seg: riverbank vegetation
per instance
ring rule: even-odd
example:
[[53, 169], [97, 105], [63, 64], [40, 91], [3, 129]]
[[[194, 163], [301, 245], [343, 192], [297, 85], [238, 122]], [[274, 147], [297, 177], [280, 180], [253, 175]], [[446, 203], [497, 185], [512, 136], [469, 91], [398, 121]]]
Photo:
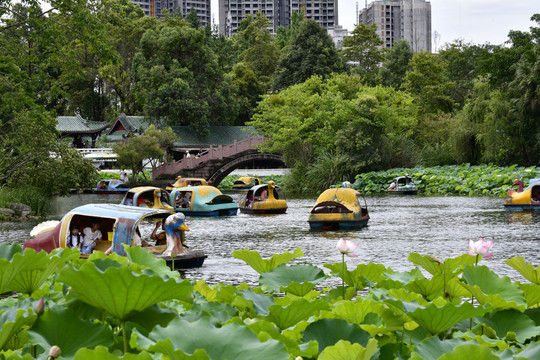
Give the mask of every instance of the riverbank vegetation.
[[[531, 166], [540, 164], [540, 14], [533, 14], [531, 31], [511, 31], [505, 44], [500, 45], [464, 43], [458, 40], [443, 45], [437, 54], [414, 53], [405, 40], [389, 50], [383, 50], [373, 27], [359, 24], [344, 41], [347, 50], [337, 50], [327, 32], [313, 21], [294, 12], [289, 28], [280, 27], [275, 37], [268, 31], [269, 21], [260, 13], [245, 18], [234, 36], [227, 38], [208, 25], [202, 27], [194, 11], [184, 18], [176, 12], [160, 18], [145, 16], [141, 8], [128, 0], [44, 0], [8, 0], [0, 9], [0, 143], [0, 186], [16, 187], [29, 185], [43, 188], [52, 193], [96, 183], [95, 171], [63, 141], [58, 141], [55, 118], [76, 113], [91, 121], [113, 121], [118, 114], [141, 115], [158, 128], [169, 126], [190, 126], [203, 138], [211, 125], [252, 125], [262, 134], [272, 139], [263, 150], [283, 153], [292, 174], [283, 185], [292, 193], [308, 188], [317, 191], [361, 173], [405, 167], [454, 165], [462, 163]], [[129, 166], [137, 173], [139, 161], [132, 155]]]
[[173, 359], [262, 358], [271, 360], [308, 359], [464, 359], [537, 359], [540, 353], [540, 319], [538, 309], [540, 298], [539, 270], [519, 256], [506, 260], [506, 264], [520, 273], [518, 281], [502, 277], [487, 267], [479, 253], [491, 254], [475, 247], [473, 242], [467, 255], [466, 242], [462, 256], [442, 260], [412, 252], [409, 257], [412, 270], [400, 273], [381, 264], [369, 263], [350, 268], [345, 261], [321, 266], [295, 263], [295, 259], [303, 256], [301, 249], [262, 259], [257, 251], [237, 250], [232, 255], [244, 261], [260, 274], [257, 284], [224, 285], [184, 279], [141, 247], [127, 248], [127, 257], [94, 253], [88, 260], [80, 259], [78, 250], [58, 249], [48, 254], [27, 249], [23, 252], [18, 244], [0, 244], [0, 264], [3, 276], [0, 285], [0, 293], [14, 292], [17, 296], [5, 296], [0, 302], [0, 356], [15, 359], [47, 358], [49, 354], [66, 359], [100, 358], [149, 359], [164, 356]]
[[[0, 188], [0, 208], [8, 208], [10, 204], [21, 203], [30, 206], [31, 210], [31, 215], [36, 216], [42, 216], [46, 215], [50, 207], [49, 194], [39, 188], [30, 186], [26, 186], [24, 187], [14, 187], [16, 188], [4, 187]], [[1, 216], [0, 214], [0, 220], [3, 220]]]
[[367, 194], [380, 193], [386, 192], [390, 184], [394, 178], [408, 174], [412, 177], [420, 192], [425, 195], [449, 195], [453, 194], [460, 195], [505, 197], [508, 190], [510, 190], [515, 179], [523, 180], [526, 187], [531, 179], [540, 178], [540, 167], [520, 167], [515, 165], [508, 167], [500, 167], [493, 165], [482, 165], [474, 166], [468, 165], [457, 165], [433, 167], [398, 168], [385, 171], [363, 173], [356, 176], [356, 180], [353, 185], [354, 188]]

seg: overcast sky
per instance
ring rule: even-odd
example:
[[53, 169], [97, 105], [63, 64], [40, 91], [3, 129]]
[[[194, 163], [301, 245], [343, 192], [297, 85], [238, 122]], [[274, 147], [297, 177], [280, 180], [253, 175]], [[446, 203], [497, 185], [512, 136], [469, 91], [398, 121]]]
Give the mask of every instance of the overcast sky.
[[[437, 31], [440, 35], [439, 47], [447, 42], [451, 42], [459, 38], [477, 44], [483, 44], [487, 42], [494, 44], [501, 44], [506, 41], [509, 30], [516, 30], [529, 31], [529, 27], [534, 25], [529, 18], [536, 13], [540, 13], [540, 0], [431, 0], [432, 14], [432, 32]], [[339, 24], [350, 31], [354, 28], [357, 1], [360, 11], [365, 5], [365, 0], [338, 0]], [[217, 0], [212, 0], [212, 10], [216, 23], [219, 21]], [[373, 1], [368, 0], [368, 4]]]

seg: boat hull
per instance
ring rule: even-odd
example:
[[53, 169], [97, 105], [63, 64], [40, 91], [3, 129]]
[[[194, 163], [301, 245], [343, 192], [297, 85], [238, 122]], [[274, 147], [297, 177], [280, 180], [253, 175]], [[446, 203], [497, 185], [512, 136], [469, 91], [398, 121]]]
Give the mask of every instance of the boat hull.
[[369, 217], [364, 218], [359, 220], [347, 221], [330, 220], [322, 221], [308, 221], [310, 226], [310, 230], [320, 231], [325, 230], [352, 230], [361, 228], [367, 226]]
[[184, 211], [181, 209], [176, 208], [176, 212], [180, 212], [187, 216], [198, 217], [209, 217], [228, 216], [232, 216], [237, 215], [237, 208], [224, 209], [220, 209], [209, 211]]
[[392, 195], [415, 195], [419, 192], [418, 191], [417, 189], [413, 190], [389, 190], [388, 193]]
[[241, 213], [256, 215], [278, 214], [282, 214], [286, 213], [287, 207], [283, 208], [274, 208], [262, 209], [244, 208], [240, 207], [242, 208], [239, 208]]
[[164, 259], [169, 267], [174, 270], [179, 269], [186, 269], [191, 268], [202, 267], [205, 259], [208, 257], [202, 250], [193, 250], [189, 249], [187, 252], [177, 255], [174, 259], [170, 256], [166, 256], [156, 255], [157, 259], [158, 258]]
[[505, 204], [504, 207], [506, 211], [513, 212], [540, 212], [540, 204]]
[[129, 189], [121, 190], [101, 190], [95, 189], [94, 192], [96, 194], [124, 194], [129, 191]]

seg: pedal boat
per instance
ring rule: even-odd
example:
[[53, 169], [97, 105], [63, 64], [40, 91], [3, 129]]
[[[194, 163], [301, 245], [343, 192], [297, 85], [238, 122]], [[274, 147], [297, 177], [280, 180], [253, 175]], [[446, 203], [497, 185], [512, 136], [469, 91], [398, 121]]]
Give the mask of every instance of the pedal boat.
[[[170, 201], [174, 207], [174, 211], [183, 213], [188, 216], [228, 216], [237, 214], [238, 206], [230, 196], [222, 194], [220, 190], [212, 186], [196, 186], [192, 187], [174, 188], [170, 194]], [[182, 201], [187, 197], [190, 201]]]
[[[312, 209], [308, 221], [310, 226], [310, 230], [348, 230], [361, 228], [367, 225], [369, 218], [366, 202], [361, 193], [348, 187], [341, 187], [329, 189], [323, 192], [318, 198], [315, 205]], [[363, 200], [364, 206], [360, 204], [360, 196]]]
[[405, 176], [398, 177], [393, 180], [393, 184], [395, 184], [395, 187], [390, 186], [388, 189], [388, 194], [407, 195], [416, 195], [418, 192], [418, 188], [414, 183], [411, 177], [407, 175]]
[[[59, 221], [48, 221], [35, 227], [31, 234], [33, 238], [25, 241], [24, 248], [31, 248], [37, 251], [43, 250], [49, 252], [56, 248], [65, 248], [71, 224], [77, 224], [81, 231], [90, 224], [92, 220], [97, 219], [100, 223], [100, 230], [103, 235], [103, 240], [97, 243], [94, 251], [106, 251], [112, 247], [112, 251], [125, 257], [125, 250], [123, 245], [134, 246], [134, 235], [141, 222], [148, 220], [152, 221], [165, 220], [166, 245], [157, 245], [142, 247], [156, 256], [165, 260], [170, 266], [173, 260], [170, 254], [175, 253], [174, 266], [178, 269], [202, 266], [206, 257], [203, 251], [184, 247], [185, 231], [189, 230], [184, 223], [184, 214], [174, 214], [166, 210], [145, 208], [113, 204], [88, 204], [73, 209], [69, 212]], [[81, 259], [89, 256], [81, 254]]]
[[165, 190], [151, 186], [144, 186], [142, 187], [136, 187], [129, 190], [121, 201], [120, 205], [134, 206], [167, 210], [174, 213], [174, 208], [170, 204], [170, 200], [169, 193]]
[[531, 179], [527, 188], [523, 189], [523, 180], [515, 180], [512, 186], [518, 186], [518, 191], [512, 189], [507, 192], [508, 197], [505, 201], [504, 207], [506, 211], [517, 212], [540, 212], [540, 179]]
[[259, 178], [255, 177], [241, 177], [233, 183], [232, 189], [235, 190], [242, 190], [251, 189], [252, 187], [257, 185], [261, 185], [261, 181]]
[[120, 180], [113, 179], [111, 180], [102, 180], [98, 182], [96, 188], [94, 189], [94, 193], [99, 194], [121, 194], [126, 193], [131, 188]]
[[274, 181], [269, 181], [268, 184], [264, 184], [252, 187], [247, 193], [245, 198], [240, 202], [239, 206], [240, 212], [244, 213], [257, 215], [262, 214], [282, 214], [286, 212], [287, 208], [287, 204], [285, 200], [279, 199], [279, 194], [276, 188]]
[[169, 183], [166, 188], [167, 191], [171, 191], [175, 188], [180, 188], [184, 187], [193, 186], [208, 185], [207, 181], [205, 179], [201, 178], [183, 178], [182, 176], [178, 176], [176, 181], [172, 184]]

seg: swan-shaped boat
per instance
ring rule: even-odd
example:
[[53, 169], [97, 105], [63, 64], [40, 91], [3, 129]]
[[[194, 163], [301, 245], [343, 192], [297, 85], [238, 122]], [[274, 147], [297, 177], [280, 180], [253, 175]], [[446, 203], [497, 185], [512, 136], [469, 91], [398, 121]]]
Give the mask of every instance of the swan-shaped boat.
[[388, 189], [388, 194], [409, 195], [413, 195], [417, 194], [418, 190], [417, 186], [414, 183], [412, 179], [409, 175], [406, 175], [395, 178], [391, 184]]
[[240, 212], [250, 214], [282, 214], [286, 212], [287, 208], [287, 204], [285, 200], [279, 199], [279, 194], [277, 191], [276, 186], [274, 181], [269, 181], [268, 184], [262, 184], [251, 188], [247, 193], [245, 198], [240, 202], [239, 206]]
[[122, 205], [134, 206], [166, 210], [174, 212], [174, 208], [170, 204], [170, 197], [168, 191], [152, 186], [134, 187], [128, 191], [120, 203]]
[[522, 180], [515, 179], [513, 185], [514, 186], [518, 186], [518, 190], [511, 189], [506, 194], [510, 197], [505, 200], [504, 208], [508, 211], [521, 212], [540, 211], [540, 179], [531, 179], [528, 187], [524, 189], [524, 184]]
[[[88, 204], [73, 209], [69, 212], [59, 221], [54, 222], [50, 221], [39, 225], [32, 232], [33, 238], [25, 241], [24, 248], [32, 248], [38, 251], [42, 250], [49, 252], [57, 248], [65, 248], [71, 227], [76, 227], [82, 231], [93, 222], [99, 222], [99, 228], [103, 235], [103, 240], [97, 242], [93, 251], [114, 252], [125, 257], [124, 245], [137, 246], [137, 236], [141, 243], [139, 227], [143, 221], [160, 221], [164, 223], [163, 228], [165, 232], [166, 243], [142, 247], [157, 257], [165, 259], [168, 264], [172, 263], [172, 256], [174, 255], [175, 268], [189, 268], [202, 266], [206, 256], [202, 250], [191, 249], [184, 246], [185, 231], [189, 230], [184, 223], [185, 216], [181, 214], [174, 214], [167, 210], [137, 207], [114, 204]], [[81, 258], [89, 256], [81, 254]]]
[[170, 200], [173, 205], [176, 212], [181, 212], [189, 216], [225, 216], [237, 214], [238, 206], [230, 196], [222, 194], [220, 190], [212, 186], [193, 186], [173, 189], [170, 194]]
[[[311, 210], [308, 221], [311, 230], [350, 229], [356, 229], [368, 225], [369, 216], [366, 202], [361, 193], [351, 188], [349, 182], [344, 182], [341, 188], [332, 188], [324, 191], [318, 198], [315, 205]], [[360, 196], [363, 200], [364, 206], [360, 203]]]
[[252, 188], [254, 186], [259, 185], [261, 184], [261, 180], [259, 178], [255, 177], [240, 177], [239, 179], [234, 182], [232, 188], [235, 190], [243, 190]]

